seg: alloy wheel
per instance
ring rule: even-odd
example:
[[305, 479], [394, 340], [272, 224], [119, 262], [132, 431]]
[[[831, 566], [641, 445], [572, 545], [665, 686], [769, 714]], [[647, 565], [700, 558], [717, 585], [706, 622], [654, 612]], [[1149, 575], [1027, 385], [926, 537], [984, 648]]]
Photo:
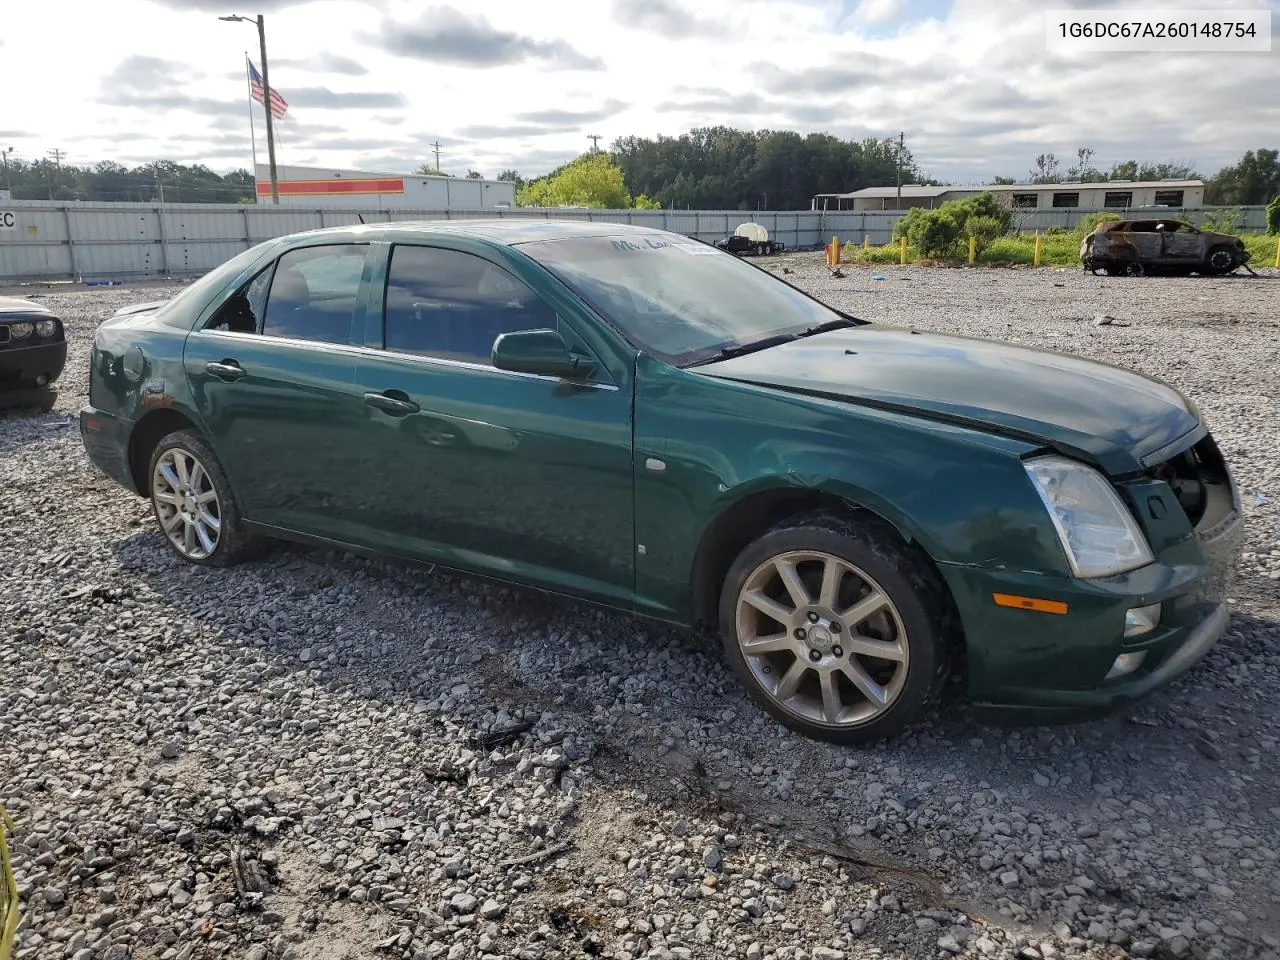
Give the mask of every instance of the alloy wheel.
[[165, 451], [157, 461], [152, 479], [152, 500], [159, 524], [172, 545], [183, 556], [192, 560], [206, 559], [216, 550], [221, 532], [222, 520], [221, 504], [209, 473], [202, 463], [189, 451], [176, 447]]
[[892, 707], [902, 692], [909, 668], [907, 635], [901, 616], [886, 592], [865, 572], [835, 555], [816, 551], [790, 551], [760, 564], [746, 579], [737, 598], [735, 622], [737, 642], [748, 668], [759, 685], [782, 709], [808, 721], [839, 727], [855, 727], [873, 720]]

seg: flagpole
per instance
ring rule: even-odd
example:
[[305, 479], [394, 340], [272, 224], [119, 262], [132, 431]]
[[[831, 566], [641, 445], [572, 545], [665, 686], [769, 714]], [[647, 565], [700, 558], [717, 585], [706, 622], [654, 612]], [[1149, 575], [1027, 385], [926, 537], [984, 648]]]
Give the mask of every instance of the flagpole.
[[250, 77], [249, 68], [251, 62], [245, 50], [246, 79], [248, 98], [248, 103], [253, 161], [254, 202], [257, 203], [257, 175], [256, 142], [253, 119], [253, 104], [252, 85]]

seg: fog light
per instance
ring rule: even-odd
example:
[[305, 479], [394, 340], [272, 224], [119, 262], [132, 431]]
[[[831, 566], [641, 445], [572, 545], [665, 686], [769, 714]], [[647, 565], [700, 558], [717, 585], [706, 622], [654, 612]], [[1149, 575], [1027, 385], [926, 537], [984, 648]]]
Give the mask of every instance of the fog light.
[[1107, 680], [1126, 675], [1138, 669], [1144, 661], [1147, 651], [1141, 650], [1118, 655], [1105, 678]]
[[1128, 639], [1140, 636], [1154, 630], [1159, 623], [1161, 612], [1161, 604], [1158, 603], [1146, 606], [1131, 608], [1126, 611], [1124, 637]]

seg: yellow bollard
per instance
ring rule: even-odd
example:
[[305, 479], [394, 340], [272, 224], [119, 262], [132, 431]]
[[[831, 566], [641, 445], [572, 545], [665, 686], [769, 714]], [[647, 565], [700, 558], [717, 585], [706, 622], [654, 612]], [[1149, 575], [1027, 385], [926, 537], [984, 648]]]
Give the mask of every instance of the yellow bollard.
[[870, 235], [864, 235], [863, 250], [865, 251], [869, 250], [870, 246]]
[[968, 263], [971, 267], [976, 263], [976, 237], [972, 236], [969, 239]]
[[908, 242], [907, 238], [904, 234], [900, 239], [900, 265], [906, 265], [907, 263]]
[[1038, 230], [1035, 236], [1034, 255], [1033, 266], [1038, 267], [1041, 265], [1042, 248], [1042, 236]]
[[842, 250], [838, 236], [833, 235], [833, 241], [832, 239], [834, 264], [839, 265], [841, 258]]

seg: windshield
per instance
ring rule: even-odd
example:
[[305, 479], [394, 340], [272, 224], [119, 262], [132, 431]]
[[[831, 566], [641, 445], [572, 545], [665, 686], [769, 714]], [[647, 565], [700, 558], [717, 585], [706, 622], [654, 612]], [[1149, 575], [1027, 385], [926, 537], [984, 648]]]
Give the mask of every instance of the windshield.
[[554, 273], [634, 343], [657, 358], [679, 367], [716, 358], [721, 352], [770, 338], [796, 335], [812, 327], [842, 321], [842, 315], [770, 275], [739, 260], [736, 256], [678, 235], [658, 234], [537, 241], [521, 244], [519, 249]]

